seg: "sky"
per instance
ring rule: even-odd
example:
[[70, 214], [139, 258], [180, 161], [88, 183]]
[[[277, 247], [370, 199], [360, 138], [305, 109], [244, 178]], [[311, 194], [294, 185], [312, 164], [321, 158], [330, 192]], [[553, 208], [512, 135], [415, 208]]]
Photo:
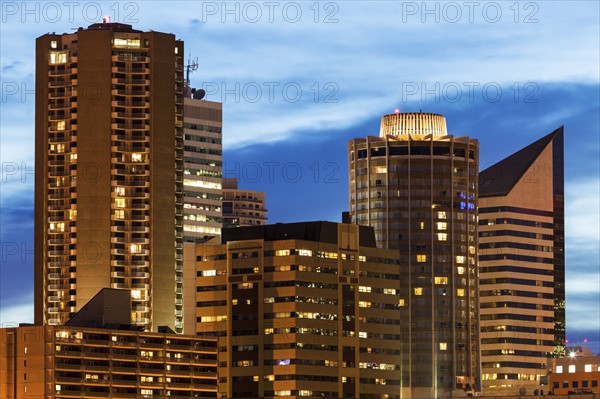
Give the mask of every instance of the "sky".
[[269, 222], [320, 220], [339, 221], [348, 204], [347, 140], [378, 134], [381, 116], [396, 110], [440, 113], [446, 116], [449, 134], [469, 136], [480, 140], [480, 169], [484, 169], [564, 124], [565, 128], [565, 171], [567, 338], [571, 344], [588, 340], [596, 352], [600, 352], [600, 14], [598, 1], [476, 1], [472, 2], [354, 1], [161, 2], [157, 1], [39, 2], [1, 1], [0, 38], [1, 73], [0, 152], [2, 169], [0, 197], [0, 324], [33, 321], [33, 234], [34, 88], [35, 38], [49, 32], [68, 33], [111, 16], [111, 21], [131, 24], [138, 29], [172, 33], [185, 42], [185, 60], [197, 60], [198, 68], [190, 74], [191, 86], [205, 89], [208, 100], [223, 102], [224, 177], [238, 177], [240, 187], [266, 192]]

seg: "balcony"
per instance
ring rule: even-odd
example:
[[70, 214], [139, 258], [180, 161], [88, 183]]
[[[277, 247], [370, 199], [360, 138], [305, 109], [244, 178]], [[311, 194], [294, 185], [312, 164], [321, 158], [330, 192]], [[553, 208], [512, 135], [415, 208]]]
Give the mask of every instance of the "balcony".
[[72, 74], [76, 74], [78, 72], [77, 68], [68, 68], [60, 69], [56, 68], [56, 69], [51, 68], [48, 72], [48, 76], [50, 77], [66, 75]]
[[112, 69], [112, 73], [121, 73], [134, 74], [132, 73], [139, 74], [149, 74], [151, 69], [147, 68], [138, 66], [118, 67], [113, 66]]
[[121, 96], [128, 96], [145, 97], [149, 97], [150, 93], [148, 90], [132, 89], [113, 89], [110, 93], [114, 96], [120, 95]]

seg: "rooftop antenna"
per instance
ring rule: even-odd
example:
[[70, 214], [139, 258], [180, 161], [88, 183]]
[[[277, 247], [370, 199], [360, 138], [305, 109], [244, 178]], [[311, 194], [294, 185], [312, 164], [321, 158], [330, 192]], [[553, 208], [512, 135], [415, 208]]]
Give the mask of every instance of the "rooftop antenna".
[[198, 57], [193, 58], [192, 60], [191, 55], [190, 53], [187, 65], [185, 66], [186, 72], [186, 83], [185, 81], [186, 86], [190, 87], [190, 73], [197, 70], [199, 65], [198, 62]]

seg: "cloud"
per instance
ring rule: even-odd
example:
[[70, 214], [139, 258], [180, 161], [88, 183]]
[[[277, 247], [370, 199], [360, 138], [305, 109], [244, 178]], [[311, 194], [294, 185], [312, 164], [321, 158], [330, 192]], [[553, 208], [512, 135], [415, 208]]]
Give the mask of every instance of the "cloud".
[[33, 323], [34, 317], [33, 296], [24, 298], [18, 303], [8, 306], [2, 305], [0, 308], [0, 327], [8, 327], [15, 326], [19, 323]]

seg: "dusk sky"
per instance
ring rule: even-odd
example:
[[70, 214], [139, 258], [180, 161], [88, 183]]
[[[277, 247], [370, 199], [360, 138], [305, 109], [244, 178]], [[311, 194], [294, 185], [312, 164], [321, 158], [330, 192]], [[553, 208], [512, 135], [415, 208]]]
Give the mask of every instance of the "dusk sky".
[[379, 133], [380, 116], [397, 110], [441, 113], [447, 117], [449, 134], [480, 139], [480, 169], [484, 169], [564, 124], [565, 136], [567, 338], [571, 344], [588, 339], [597, 353], [600, 349], [600, 3], [596, 1], [514, 1], [436, 2], [388, 1], [158, 2], [22, 2], [2, 1], [0, 33], [1, 77], [1, 206], [0, 323], [33, 322], [33, 211], [35, 38], [49, 32], [68, 33], [111, 16], [111, 21], [132, 24], [136, 29], [169, 32], [185, 42], [185, 60], [198, 58], [198, 69], [191, 74], [191, 86], [207, 90], [207, 100], [223, 102], [224, 177], [238, 177], [240, 187], [266, 192], [269, 223], [320, 220], [341, 221], [341, 212], [348, 208], [347, 140]]

